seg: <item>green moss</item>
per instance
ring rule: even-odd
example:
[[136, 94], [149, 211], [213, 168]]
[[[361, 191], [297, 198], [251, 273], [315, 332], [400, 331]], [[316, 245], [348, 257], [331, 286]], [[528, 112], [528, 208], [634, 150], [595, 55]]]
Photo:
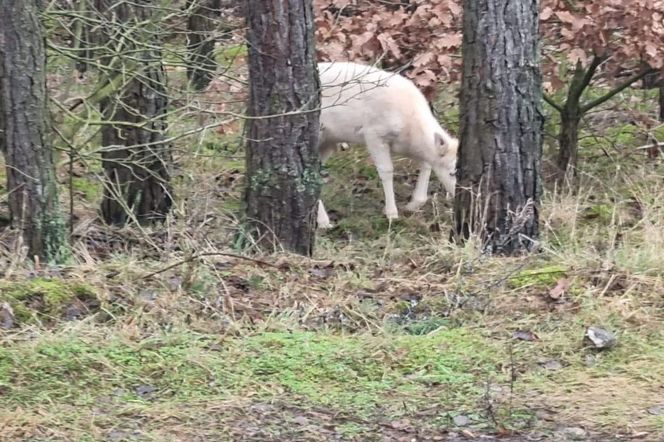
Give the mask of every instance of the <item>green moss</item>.
[[353, 422], [346, 422], [342, 424], [335, 427], [336, 432], [345, 438], [353, 440], [357, 440], [357, 438], [362, 436], [365, 432], [369, 431], [368, 427], [359, 423]]
[[97, 297], [93, 288], [85, 283], [55, 279], [36, 278], [31, 280], [16, 282], [8, 282], [0, 283], [0, 301], [9, 302], [19, 322], [30, 322], [47, 318], [55, 318], [62, 317], [68, 307], [77, 300], [83, 302], [96, 301]]
[[219, 51], [216, 58], [219, 64], [223, 66], [229, 66], [234, 63], [237, 58], [246, 56], [248, 52], [246, 44], [238, 44], [234, 45], [228, 46]]
[[67, 238], [67, 232], [64, 219], [60, 213], [56, 213], [42, 219], [43, 240], [44, 244], [43, 257], [45, 262], [49, 264], [62, 264], [68, 262], [71, 257], [71, 252]]
[[225, 341], [222, 348], [210, 349], [217, 337], [182, 332], [157, 335], [138, 343], [121, 341], [117, 338], [99, 340], [89, 337], [72, 335], [40, 339], [34, 343], [0, 348], [0, 380], [4, 403], [24, 406], [39, 403], [82, 405], [95, 403], [95, 398], [108, 396], [113, 391], [123, 391], [117, 401], [141, 401], [134, 390], [139, 384], [154, 387], [159, 398], [166, 401], [245, 395], [271, 397], [275, 394], [296, 398], [305, 397], [310, 403], [364, 414], [371, 413], [376, 404], [394, 403], [394, 413], [403, 413], [404, 402], [416, 402], [421, 394], [429, 392], [433, 386], [439, 386], [438, 402], [451, 406], [472, 403], [481, 397], [482, 389], [477, 380], [495, 364], [496, 348], [473, 332], [457, 329], [420, 336], [392, 336], [388, 339], [369, 335], [339, 336], [304, 332], [268, 333]]
[[[224, 136], [220, 136], [216, 134], [209, 133], [201, 144], [205, 153], [210, 153], [234, 155], [235, 157], [242, 148], [242, 139], [234, 134]], [[229, 164], [240, 165], [244, 168], [244, 159], [230, 158], [224, 158], [224, 163], [225, 165]]]
[[416, 335], [424, 335], [432, 332], [437, 330], [441, 328], [445, 328], [449, 327], [450, 322], [447, 318], [432, 317], [426, 319], [415, 321], [407, 325], [405, 329], [409, 334]]
[[664, 125], [658, 125], [653, 132], [654, 137], [656, 138], [658, 142], [664, 142]]
[[594, 221], [599, 223], [605, 225], [609, 224], [613, 217], [615, 206], [610, 204], [597, 204], [586, 208], [583, 213], [583, 218], [587, 221]]
[[390, 396], [404, 394], [404, 401], [409, 401], [433, 385], [446, 385], [445, 392], [438, 399], [452, 401], [461, 397], [471, 400], [479, 394], [475, 381], [477, 373], [487, 369], [491, 359], [490, 343], [485, 342], [484, 350], [468, 350], [477, 344], [479, 337], [460, 328], [419, 336], [395, 336], [387, 340], [365, 336], [340, 336], [305, 333], [269, 333], [247, 339], [243, 347], [247, 353], [238, 362], [240, 368], [248, 373], [252, 383], [257, 383], [267, 388], [307, 397], [312, 402], [327, 406], [349, 407], [360, 412], [367, 412]]
[[557, 265], [553, 265], [534, 269], [523, 270], [509, 279], [509, 283], [512, 288], [522, 288], [528, 286], [542, 286], [549, 287], [554, 285], [567, 270], [565, 267]]
[[74, 191], [82, 194], [83, 198], [89, 202], [94, 203], [98, 202], [101, 198], [103, 193], [103, 189], [101, 183], [96, 180], [92, 180], [86, 177], [75, 177], [72, 179], [72, 183]]

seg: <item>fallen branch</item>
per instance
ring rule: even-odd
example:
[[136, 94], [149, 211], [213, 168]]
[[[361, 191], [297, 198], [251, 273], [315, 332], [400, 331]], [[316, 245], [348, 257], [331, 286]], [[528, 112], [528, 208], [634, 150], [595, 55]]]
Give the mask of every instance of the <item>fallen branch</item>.
[[656, 143], [651, 143], [635, 148], [635, 150], [639, 150], [655, 148], [660, 148], [664, 147], [664, 142], [658, 142]]
[[270, 267], [281, 270], [281, 268], [273, 264], [260, 260], [240, 255], [223, 252], [204, 252], [202, 253], [194, 254], [175, 263], [156, 271], [150, 273], [141, 277], [140, 279], [146, 279], [165, 272], [169, 270], [205, 256], [222, 256], [245, 260], [257, 264]]

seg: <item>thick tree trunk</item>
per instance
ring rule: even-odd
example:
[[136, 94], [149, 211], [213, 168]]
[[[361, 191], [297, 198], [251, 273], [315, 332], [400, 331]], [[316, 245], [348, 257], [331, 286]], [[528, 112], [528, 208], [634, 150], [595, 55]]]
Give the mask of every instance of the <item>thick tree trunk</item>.
[[[166, 112], [168, 101], [165, 86], [166, 79], [162, 63], [157, 19], [151, 16], [153, 8], [150, 4], [124, 3], [117, 5], [112, 0], [97, 0], [97, 10], [107, 12], [108, 21], [104, 25], [102, 39], [114, 45], [125, 44], [118, 52], [132, 54], [125, 57], [101, 56], [102, 75], [108, 76], [108, 80], [121, 73], [134, 79], [129, 80], [121, 91], [101, 102], [100, 108], [105, 120], [114, 122], [102, 127], [102, 144], [104, 148], [102, 159], [106, 183], [101, 209], [103, 218], [107, 223], [122, 225], [134, 216], [141, 224], [164, 219], [173, 204], [169, 173], [172, 162], [170, 145], [164, 141], [167, 129]], [[134, 42], [144, 43], [138, 47]], [[126, 32], [130, 34], [131, 38], [125, 37]]]
[[251, 233], [264, 245], [283, 248], [305, 255], [312, 255], [315, 239], [315, 214], [321, 186], [320, 165], [317, 146], [319, 127], [319, 105], [320, 101], [319, 82], [315, 59], [311, 2], [306, 0], [250, 0], [245, 4], [248, 24], [250, 93], [248, 113], [254, 118], [248, 120], [247, 165], [246, 210]]
[[0, 131], [0, 144], [6, 155], [8, 193], [11, 221], [14, 226], [21, 230], [30, 256], [36, 256], [48, 262], [63, 262], [69, 255], [65, 225], [60, 214], [56, 184], [51, 141], [52, 137], [48, 119], [44, 41], [38, 17], [38, 0], [5, 0], [0, 11]]
[[187, 7], [192, 8], [187, 27], [187, 47], [188, 53], [187, 76], [193, 87], [197, 90], [203, 90], [215, 76], [217, 64], [214, 54], [215, 43], [214, 32], [217, 27], [218, 20], [221, 10], [221, 0], [188, 0]]
[[531, 249], [538, 234], [539, 201], [541, 192], [540, 169], [543, 118], [540, 107], [541, 93], [541, 78], [539, 70], [538, 25], [538, 0], [464, 0], [463, 76], [461, 100], [461, 142], [459, 158], [457, 192], [455, 202], [455, 221], [457, 233], [466, 239], [471, 233], [478, 234], [486, 248], [493, 253], [508, 255]]

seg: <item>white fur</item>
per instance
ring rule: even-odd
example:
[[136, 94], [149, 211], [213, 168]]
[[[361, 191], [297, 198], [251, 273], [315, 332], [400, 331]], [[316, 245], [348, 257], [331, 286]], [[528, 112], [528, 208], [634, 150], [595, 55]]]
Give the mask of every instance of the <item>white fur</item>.
[[[318, 63], [322, 92], [321, 129], [319, 147], [321, 161], [325, 162], [336, 149], [339, 143], [365, 144], [381, 178], [385, 199], [385, 215], [390, 219], [399, 218], [393, 188], [393, 171], [392, 154], [408, 157], [419, 162], [421, 166], [416, 187], [406, 210], [417, 211], [427, 200], [428, 183], [432, 169], [449, 194], [454, 195], [456, 159], [458, 141], [445, 131], [435, 119], [424, 96], [410, 80], [398, 74], [386, 72], [370, 66], [346, 62]], [[332, 227], [321, 200], [318, 209], [318, 225], [322, 228]]]

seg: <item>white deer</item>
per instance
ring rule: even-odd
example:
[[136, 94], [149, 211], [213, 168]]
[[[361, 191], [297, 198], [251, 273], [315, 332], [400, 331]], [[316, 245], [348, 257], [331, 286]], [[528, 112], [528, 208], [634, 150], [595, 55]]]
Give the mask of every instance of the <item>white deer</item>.
[[[420, 163], [420, 170], [416, 186], [410, 202], [404, 208], [409, 211], [416, 211], [427, 202], [430, 175], [432, 169], [447, 191], [453, 197], [456, 183], [455, 174], [458, 141], [442, 128], [433, 115], [425, 97], [410, 80], [396, 73], [387, 72], [370, 66], [348, 62], [318, 63], [321, 86], [321, 128], [319, 146], [320, 158], [323, 163], [334, 153], [339, 143], [365, 144], [377, 170], [384, 190], [385, 204], [384, 212], [388, 219], [397, 219], [398, 215], [393, 186], [393, 171], [392, 154], [408, 157]], [[318, 226], [323, 229], [332, 227], [323, 203], [319, 200], [318, 211]]]

